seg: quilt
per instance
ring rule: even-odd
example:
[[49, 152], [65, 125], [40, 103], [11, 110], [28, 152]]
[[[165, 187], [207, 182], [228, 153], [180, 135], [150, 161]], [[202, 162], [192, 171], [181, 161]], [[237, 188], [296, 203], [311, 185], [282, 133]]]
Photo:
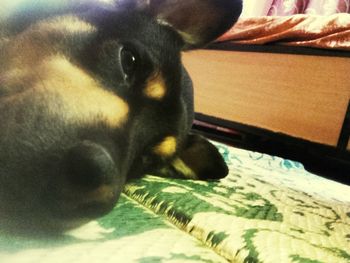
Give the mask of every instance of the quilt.
[[227, 32], [216, 41], [221, 42], [229, 42], [235, 44], [263, 45], [266, 44], [277, 44], [300, 47], [308, 47], [344, 51], [350, 51], [350, 0], [244, 0], [242, 13], [237, 23]]
[[227, 32], [216, 41], [219, 42], [227, 42], [237, 44], [263, 45], [266, 44], [275, 44], [300, 47], [309, 47], [323, 49], [327, 49], [343, 51], [350, 51], [350, 14], [345, 13], [326, 16], [298, 14], [289, 16], [267, 16], [241, 19]]
[[127, 184], [119, 202], [112, 212], [105, 216], [81, 227], [58, 236], [39, 236], [35, 237], [13, 236], [0, 232], [0, 262], [143, 262], [268, 262], [333, 263], [350, 262], [350, 186], [328, 180], [306, 171], [300, 163], [278, 157], [231, 147], [215, 142], [230, 168], [230, 173], [225, 179], [210, 182], [163, 178], [151, 175], [132, 181]]

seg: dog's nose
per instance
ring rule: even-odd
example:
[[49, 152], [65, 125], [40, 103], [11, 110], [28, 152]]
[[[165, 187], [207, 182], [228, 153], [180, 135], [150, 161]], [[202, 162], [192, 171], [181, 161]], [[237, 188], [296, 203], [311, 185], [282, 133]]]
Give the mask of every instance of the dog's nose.
[[73, 186], [86, 191], [92, 191], [104, 185], [108, 185], [112, 183], [115, 172], [115, 163], [109, 152], [101, 145], [90, 141], [82, 141], [77, 145], [70, 149], [66, 155], [67, 179]]
[[101, 144], [86, 140], [80, 142], [68, 150], [65, 155], [64, 160], [63, 172], [64, 176], [64, 184], [58, 190], [60, 194], [57, 210], [61, 216], [69, 218], [95, 218], [103, 215], [109, 212], [114, 206], [120, 194], [124, 181], [109, 150]]

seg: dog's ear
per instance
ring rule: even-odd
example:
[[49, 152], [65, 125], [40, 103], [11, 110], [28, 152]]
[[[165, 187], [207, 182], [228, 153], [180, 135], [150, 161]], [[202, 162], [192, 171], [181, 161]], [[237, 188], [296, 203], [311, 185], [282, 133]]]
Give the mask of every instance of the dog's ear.
[[203, 46], [218, 37], [230, 28], [237, 20], [242, 10], [242, 0], [147, 0], [142, 1], [148, 3], [150, 12], [162, 23], [166, 24], [174, 28], [182, 37], [185, 43], [185, 48], [189, 49]]
[[[97, 7], [117, 10], [119, 9], [140, 10], [150, 14], [156, 18], [159, 22], [170, 26], [178, 32], [182, 37], [185, 43], [185, 48], [189, 49], [199, 47], [205, 45], [219, 36], [229, 29], [237, 20], [242, 10], [242, 0], [59, 0], [18, 0], [11, 4], [6, 4], [0, 7], [0, 25], [4, 27], [3, 23], [6, 19], [7, 26], [10, 31], [20, 29], [23, 25], [28, 24], [34, 20], [38, 20], [54, 14], [63, 14], [69, 11], [71, 13], [83, 12], [85, 10], [92, 10]], [[10, 17], [15, 17], [15, 23], [12, 24], [13, 21], [7, 19]]]

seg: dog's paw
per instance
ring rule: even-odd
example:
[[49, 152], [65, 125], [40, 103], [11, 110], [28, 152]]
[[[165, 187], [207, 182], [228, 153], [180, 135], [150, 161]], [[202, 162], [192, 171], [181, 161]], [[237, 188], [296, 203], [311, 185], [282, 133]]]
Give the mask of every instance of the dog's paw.
[[172, 163], [172, 167], [183, 177], [190, 179], [202, 180], [215, 179], [220, 179], [225, 177], [228, 173], [228, 168], [222, 156], [219, 152], [217, 148], [206, 139], [202, 136], [190, 134], [187, 139], [184, 149], [179, 153], [179, 157], [175, 159]]

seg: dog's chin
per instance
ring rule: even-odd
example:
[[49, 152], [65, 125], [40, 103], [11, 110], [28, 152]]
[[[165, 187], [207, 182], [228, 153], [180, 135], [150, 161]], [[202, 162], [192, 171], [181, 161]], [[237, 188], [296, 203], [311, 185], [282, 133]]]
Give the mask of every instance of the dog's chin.
[[47, 232], [60, 233], [76, 228], [93, 220], [97, 219], [106, 215], [112, 211], [116, 204], [118, 200], [120, 193], [115, 193], [108, 202], [104, 201], [99, 201], [83, 202], [77, 203], [73, 205], [64, 206], [57, 210], [51, 210], [51, 213], [46, 218], [46, 223], [44, 227], [40, 222], [37, 226], [41, 232]]
[[7, 235], [16, 236], [25, 236], [33, 238], [40, 238], [50, 236], [57, 236], [61, 235], [66, 232], [79, 227], [92, 221], [100, 217], [109, 213], [112, 209], [99, 209], [98, 216], [96, 213], [95, 207], [93, 212], [88, 209], [85, 211], [77, 211], [73, 213], [67, 214], [67, 216], [61, 217], [56, 217], [47, 215], [39, 217], [32, 218], [28, 217], [22, 219], [0, 220], [0, 233]]
[[97, 201], [83, 202], [81, 200], [74, 202], [70, 200], [55, 202], [48, 202], [43, 206], [38, 205], [21, 211], [17, 209], [11, 212], [7, 211], [0, 211], [0, 233], [13, 236], [21, 236], [40, 237], [45, 236], [60, 235], [65, 232], [81, 226], [93, 220], [95, 220], [109, 213], [115, 206], [119, 197], [120, 193], [116, 192], [110, 200]]
[[38, 217], [34, 218], [30, 217], [24, 218], [19, 219], [19, 218], [14, 219], [2, 218], [0, 220], [0, 233], [5, 236], [39, 238], [50, 236], [55, 236], [59, 235], [64, 232], [78, 227], [92, 220], [83, 218], [77, 219], [59, 219], [61, 220], [51, 218], [44, 216], [46, 217]]

